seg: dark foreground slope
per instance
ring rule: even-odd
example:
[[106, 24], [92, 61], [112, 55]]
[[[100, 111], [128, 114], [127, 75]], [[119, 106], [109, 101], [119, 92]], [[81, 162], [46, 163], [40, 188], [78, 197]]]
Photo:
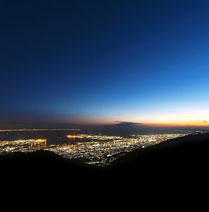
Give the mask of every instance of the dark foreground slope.
[[167, 182], [165, 181], [168, 180], [170, 184], [173, 181], [183, 183], [193, 182], [190, 184], [194, 184], [196, 182], [208, 182], [208, 178], [209, 176], [208, 172], [209, 152], [209, 134], [200, 134], [198, 135], [192, 135], [188, 136], [167, 141], [157, 145], [149, 147], [145, 149], [137, 150], [123, 157], [119, 160], [115, 161], [112, 165], [112, 170], [114, 174], [118, 175], [123, 174], [128, 178], [131, 176], [132, 179], [140, 179], [150, 182], [154, 180]]
[[14, 155], [6, 156], [1, 156], [0, 162], [1, 176], [1, 182], [20, 183], [26, 185], [32, 185], [35, 183], [40, 185], [54, 187], [52, 186], [64, 187], [70, 184], [71, 189], [80, 186], [88, 186], [88, 188], [95, 186], [103, 189], [110, 185], [119, 187], [128, 186], [136, 186], [141, 187], [145, 185], [160, 185], [173, 186], [174, 183], [180, 183], [183, 185], [194, 186], [194, 184], [198, 184], [204, 186], [207, 184], [209, 176], [208, 172], [209, 146], [209, 134], [201, 134], [197, 135], [192, 135], [164, 142], [160, 144], [143, 149], [137, 150], [126, 155], [116, 160], [110, 167], [101, 169], [86, 166], [83, 164], [76, 161], [70, 161], [50, 152], [43, 152], [43, 151], [31, 153], [18, 153]]

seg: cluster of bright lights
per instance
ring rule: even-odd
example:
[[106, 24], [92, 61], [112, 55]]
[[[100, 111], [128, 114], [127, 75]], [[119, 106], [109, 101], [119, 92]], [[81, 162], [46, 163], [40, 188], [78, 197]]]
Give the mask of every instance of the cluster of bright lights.
[[27, 139], [25, 140], [4, 141], [0, 141], [0, 153], [9, 152], [22, 152], [36, 150], [40, 147], [45, 147], [47, 144], [47, 139]]
[[[114, 160], [125, 153], [133, 151], [133, 150], [148, 147], [148, 146], [157, 144], [166, 140], [173, 139], [179, 137], [185, 136], [187, 134], [156, 134], [154, 135], [133, 135], [132, 138], [127, 138], [115, 136], [95, 135], [81, 135], [85, 142], [77, 142], [73, 144], [67, 145], [57, 145], [52, 148], [48, 148], [48, 150], [53, 152], [66, 158], [73, 159], [77, 159], [85, 162], [88, 164], [93, 164], [99, 166], [104, 166], [110, 164]], [[68, 139], [73, 137], [68, 135]], [[89, 137], [91, 139], [89, 142]]]
[[97, 166], [104, 166], [110, 164], [114, 160], [124, 154], [132, 151], [136, 149], [144, 148], [148, 146], [157, 144], [166, 140], [173, 139], [179, 137], [185, 136], [187, 134], [166, 134], [144, 135], [133, 135], [129, 138], [127, 138], [116, 136], [96, 135], [92, 135], [84, 134], [76, 135], [70, 134], [72, 135], [66, 135], [69, 141], [74, 141], [70, 144], [56, 145], [47, 145], [47, 139], [29, 139], [25, 140], [5, 141], [0, 141], [0, 153], [24, 152], [28, 152], [40, 150], [51, 151], [66, 158], [71, 159], [77, 159], [82, 161], [88, 164], [93, 164]]
[[67, 138], [71, 139], [75, 139], [80, 138], [81, 139], [86, 137], [83, 135], [67, 135]]

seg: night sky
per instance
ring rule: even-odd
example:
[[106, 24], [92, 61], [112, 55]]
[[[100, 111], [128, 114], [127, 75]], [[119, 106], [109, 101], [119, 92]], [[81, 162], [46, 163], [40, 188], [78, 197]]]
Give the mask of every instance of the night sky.
[[170, 1], [152, 0], [82, 0], [51, 1], [43, 0], [19, 0], [1, 0], [0, 5], [0, 86], [1, 91], [0, 102], [0, 123], [27, 122], [95, 123], [136, 122], [148, 124], [162, 124], [209, 125], [209, 1], [199, 0], [176, 0]]

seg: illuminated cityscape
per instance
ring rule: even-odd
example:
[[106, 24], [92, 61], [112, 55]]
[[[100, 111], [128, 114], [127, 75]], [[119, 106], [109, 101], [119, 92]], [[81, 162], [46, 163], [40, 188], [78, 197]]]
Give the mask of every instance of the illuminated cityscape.
[[38, 151], [37, 150], [43, 149], [43, 147], [47, 145], [47, 139], [28, 139], [26, 140], [5, 141], [0, 141], [0, 153], [2, 154], [6, 153], [19, 152]]
[[163, 134], [141, 135], [132, 135], [128, 138], [123, 137], [119, 136], [95, 135], [91, 134], [67, 134], [65, 138], [69, 139], [69, 144], [48, 144], [46, 138], [18, 140], [8, 141], [0, 141], [0, 154], [10, 154], [18, 152], [30, 152], [42, 150], [46, 151], [50, 151], [63, 157], [69, 159], [75, 159], [83, 162], [90, 165], [99, 166], [106, 166], [108, 165], [117, 158], [123, 155], [136, 149], [145, 148], [151, 145], [155, 145], [164, 141], [172, 139], [179, 137], [185, 136], [187, 134]]
[[126, 138], [114, 136], [107, 136], [99, 135], [101, 136], [93, 135], [84, 135], [84, 137], [93, 139], [93, 141], [84, 143], [80, 142], [74, 145], [69, 145], [57, 146], [53, 148], [48, 149], [66, 158], [73, 159], [77, 159], [86, 162], [87, 164], [91, 164], [99, 166], [104, 166], [110, 164], [112, 161], [128, 152], [130, 152], [136, 149], [144, 148], [149, 146], [154, 145], [167, 140], [172, 139], [186, 135], [184, 134], [159, 134], [157, 135], [138, 135], [133, 138]]

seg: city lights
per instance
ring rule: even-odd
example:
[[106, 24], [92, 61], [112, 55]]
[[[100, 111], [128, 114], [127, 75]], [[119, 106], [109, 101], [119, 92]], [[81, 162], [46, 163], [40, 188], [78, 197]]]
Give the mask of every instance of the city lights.
[[21, 152], [34, 151], [42, 149], [47, 145], [47, 139], [26, 139], [28, 140], [23, 140], [5, 141], [0, 141], [0, 153], [6, 153], [11, 152], [9, 153], [16, 152]]
[[132, 135], [128, 138], [123, 137], [119, 136], [115, 136], [82, 134], [78, 135], [70, 134], [65, 136], [73, 143], [69, 142], [68, 144], [47, 144], [47, 139], [42, 138], [36, 139], [31, 139], [8, 141], [0, 141], [0, 153], [3, 154], [7, 153], [24, 152], [31, 152], [41, 150], [54, 152], [56, 154], [68, 159], [76, 159], [84, 162], [90, 165], [101, 166], [106, 166], [119, 157], [123, 155], [136, 149], [145, 148], [151, 145], [157, 144], [167, 140], [173, 139], [179, 137], [185, 136], [187, 134], [163, 134], [141, 135]]

